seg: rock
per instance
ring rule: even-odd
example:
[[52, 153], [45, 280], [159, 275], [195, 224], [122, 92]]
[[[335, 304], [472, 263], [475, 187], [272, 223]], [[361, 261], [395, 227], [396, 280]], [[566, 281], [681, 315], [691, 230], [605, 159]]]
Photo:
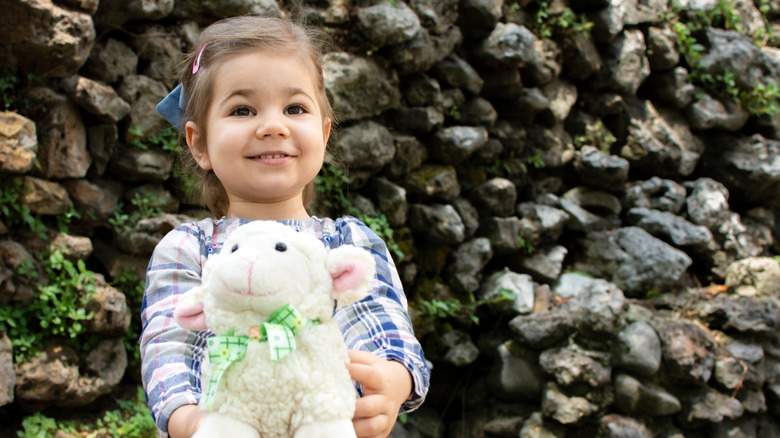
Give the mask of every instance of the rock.
[[555, 384], [549, 382], [546, 386], [542, 396], [542, 410], [545, 416], [550, 417], [562, 424], [567, 425], [576, 424], [593, 414], [598, 410], [598, 406], [588, 401], [586, 398], [578, 396], [568, 396], [561, 391]]
[[565, 436], [565, 433], [561, 424], [554, 420], [546, 422], [541, 412], [534, 412], [524, 423], [519, 436], [522, 438], [561, 438]]
[[518, 342], [533, 348], [541, 349], [550, 347], [559, 343], [568, 337], [575, 330], [574, 316], [565, 309], [555, 308], [543, 312], [526, 315], [519, 315], [515, 317], [509, 322], [509, 326]]
[[645, 208], [668, 212], [676, 214], [680, 213], [686, 202], [687, 193], [685, 187], [672, 180], [664, 179], [657, 177], [653, 177], [644, 181], [638, 181], [629, 185], [623, 197], [622, 201], [624, 209], [629, 210], [635, 207]]
[[703, 97], [690, 104], [686, 109], [686, 114], [693, 128], [700, 131], [715, 129], [721, 129], [733, 132], [739, 131], [743, 127], [750, 117], [750, 113], [741, 105], [729, 99], [716, 99], [705, 93]]
[[657, 108], [649, 101], [631, 103], [626, 108], [630, 122], [626, 129], [626, 144], [620, 149], [620, 156], [628, 160], [631, 166], [632, 172], [673, 179], [690, 175], [695, 169], [704, 150], [704, 143], [693, 134], [682, 116], [676, 112], [666, 108]]
[[366, 38], [368, 43], [375, 47], [404, 43], [415, 37], [421, 30], [420, 20], [412, 9], [403, 2], [392, 4], [383, 2], [376, 5], [364, 8], [358, 8], [356, 13], [358, 29]]
[[577, 341], [582, 345], [595, 349], [607, 351], [613, 338], [623, 327], [625, 322], [624, 317], [627, 304], [622, 291], [614, 284], [604, 281], [593, 281], [570, 300], [566, 301], [562, 306], [573, 313]]
[[386, 169], [390, 177], [399, 177], [404, 176], [412, 170], [418, 168], [427, 158], [427, 149], [414, 136], [400, 135], [395, 135], [394, 140], [396, 151], [395, 157], [388, 165]]
[[34, 213], [44, 215], [57, 215], [63, 213], [69, 209], [73, 204], [66, 189], [58, 183], [29, 176], [25, 176], [23, 185], [25, 194], [20, 201]]
[[0, 170], [12, 173], [25, 173], [31, 170], [35, 162], [38, 145], [35, 123], [31, 120], [14, 112], [9, 112], [0, 112]]
[[81, 236], [76, 236], [63, 233], [59, 233], [52, 241], [50, 245], [54, 248], [58, 249], [64, 256], [68, 260], [75, 264], [79, 260], [87, 260], [91, 254], [93, 250], [91, 239], [89, 237]]
[[647, 46], [647, 55], [651, 70], [656, 71], [670, 70], [678, 65], [680, 58], [680, 54], [675, 43], [677, 38], [673, 31], [667, 26], [658, 27], [652, 26], [647, 29], [645, 38]]
[[780, 301], [774, 298], [733, 297], [718, 295], [705, 302], [698, 303], [696, 307], [700, 318], [713, 328], [728, 331], [733, 331], [751, 334], [768, 334], [780, 328]]
[[408, 191], [410, 197], [416, 199], [438, 199], [444, 201], [450, 201], [459, 196], [461, 188], [457, 178], [457, 174], [453, 166], [425, 165], [415, 170], [409, 172], [401, 183], [404, 188]]
[[607, 438], [621, 438], [625, 437], [648, 438], [652, 438], [654, 434], [642, 423], [635, 419], [615, 414], [609, 414], [599, 418], [599, 436]]
[[99, 41], [95, 44], [81, 72], [88, 77], [102, 82], [106, 84], [115, 84], [119, 82], [125, 77], [136, 73], [136, 69], [138, 64], [138, 56], [131, 47], [119, 40], [112, 38]]
[[563, 65], [562, 74], [571, 79], [580, 81], [589, 78], [595, 73], [601, 70], [602, 64], [602, 60], [599, 52], [593, 40], [587, 37], [586, 33], [580, 32], [573, 32], [568, 34], [564, 39], [562, 49], [562, 61]]
[[409, 206], [406, 197], [406, 190], [400, 186], [383, 177], [379, 177], [375, 179], [376, 189], [376, 197], [379, 209], [387, 215], [388, 223], [394, 227], [399, 227], [404, 225], [407, 220]]
[[404, 101], [407, 105], [414, 107], [437, 106], [442, 104], [442, 94], [439, 82], [435, 79], [425, 74], [412, 74], [407, 77], [401, 86], [401, 90]]
[[6, 333], [0, 334], [0, 407], [14, 402], [14, 393], [16, 381], [13, 359], [12, 345]]
[[[170, 15], [176, 18], [186, 18], [203, 20], [205, 18], [224, 18], [245, 15], [253, 15], [277, 17], [281, 17], [282, 15], [278, 2], [274, 0], [232, 0], [228, 1], [214, 0], [176, 0], [174, 9]], [[169, 1], [167, 0], [157, 0], [160, 1]]]
[[481, 97], [475, 97], [465, 102], [465, 103], [460, 111], [460, 117], [459, 122], [466, 125], [477, 126], [482, 126], [487, 129], [491, 129], [497, 121], [498, 115], [492, 104], [488, 100]]
[[661, 345], [658, 336], [652, 327], [644, 322], [637, 321], [630, 324], [617, 334], [611, 347], [612, 357], [612, 366], [623, 369], [633, 374], [643, 376], [652, 376], [658, 372], [661, 361]]
[[417, 14], [423, 26], [437, 33], [441, 33], [452, 26], [455, 22], [458, 16], [458, 8], [459, 2], [456, 0], [418, 0], [410, 4]]
[[384, 126], [372, 121], [367, 121], [344, 129], [339, 136], [338, 155], [343, 162], [351, 167], [363, 169], [379, 170], [393, 159], [396, 152], [392, 134]]
[[614, 377], [615, 391], [615, 406], [617, 410], [629, 415], [646, 416], [661, 416], [670, 415], [681, 411], [681, 405], [678, 399], [661, 388], [644, 384], [635, 378], [629, 375], [620, 373]]
[[536, 38], [532, 32], [523, 26], [513, 23], [497, 23], [488, 37], [476, 48], [475, 55], [478, 60], [487, 66], [496, 69], [519, 67], [532, 62], [538, 57], [535, 44]]
[[439, 34], [423, 29], [411, 40], [405, 43], [390, 47], [389, 59], [401, 75], [428, 71], [433, 65], [447, 57], [457, 45], [461, 43], [463, 38], [459, 28], [454, 26], [448, 28]]
[[606, 55], [603, 59], [603, 67], [597, 74], [598, 80], [603, 88], [620, 93], [634, 94], [650, 74], [649, 62], [646, 56], [646, 48], [644, 36], [640, 30], [626, 30], [615, 37], [607, 46]]
[[120, 200], [120, 194], [122, 189], [121, 184], [110, 180], [100, 180], [94, 183], [84, 179], [80, 179], [67, 182], [67, 189], [77, 209], [89, 217], [93, 217], [97, 220], [105, 220], [116, 211]]
[[443, 164], [455, 165], [461, 163], [477, 150], [486, 144], [488, 139], [488, 133], [487, 129], [483, 127], [463, 126], [452, 126], [440, 130], [436, 132], [429, 146], [429, 151], [435, 160]]
[[480, 220], [479, 235], [488, 238], [496, 255], [505, 255], [515, 253], [519, 250], [519, 245], [518, 238], [520, 230], [520, 221], [516, 216], [506, 217], [485, 217]]
[[702, 167], [707, 176], [714, 178], [725, 186], [732, 195], [737, 196], [745, 203], [774, 207], [780, 204], [775, 198], [780, 192], [780, 141], [767, 139], [757, 133], [751, 137], [737, 137], [729, 135], [722, 135], [715, 139], [715, 144], [720, 153], [704, 155]]
[[641, 296], [654, 289], [662, 290], [672, 287], [679, 282], [685, 272], [692, 262], [689, 256], [654, 237], [639, 227], [625, 227], [612, 231], [600, 231], [591, 233], [582, 240], [583, 254], [583, 261], [577, 264], [578, 268], [595, 276], [605, 278], [614, 283], [629, 296]]
[[589, 232], [617, 227], [620, 223], [619, 215], [621, 208], [619, 199], [613, 195], [606, 192], [590, 189], [580, 186], [570, 190], [563, 195], [560, 201], [561, 208], [570, 216], [566, 227], [578, 231]]
[[398, 86], [398, 78], [394, 72], [383, 68], [370, 58], [362, 58], [345, 52], [334, 52], [326, 55], [324, 59], [324, 68], [325, 86], [331, 99], [331, 104], [342, 122], [362, 119], [377, 115], [388, 109], [397, 108], [400, 104], [401, 95]]
[[603, 363], [601, 358], [588, 352], [571, 347], [562, 347], [545, 350], [539, 355], [539, 365], [544, 372], [553, 376], [558, 385], [565, 387], [580, 385], [586, 385], [592, 388], [597, 388], [609, 383], [611, 370], [609, 366]]
[[752, 257], [737, 261], [729, 266], [726, 272], [725, 285], [734, 293], [740, 296], [751, 297], [772, 297], [780, 299], [780, 264], [774, 258], [766, 257]]
[[92, 164], [89, 175], [93, 175], [100, 178], [104, 173], [118, 141], [118, 130], [115, 124], [102, 124], [89, 127], [87, 130], [87, 144], [88, 150], [92, 159]]
[[513, 215], [517, 196], [515, 185], [508, 180], [503, 178], [492, 178], [483, 184], [477, 187], [471, 192], [470, 197], [472, 204], [484, 214], [501, 217], [505, 217]]
[[490, 387], [502, 398], [510, 400], [537, 400], [541, 393], [543, 382], [543, 377], [537, 365], [537, 355], [530, 350], [521, 347], [508, 341], [498, 346], [496, 356], [491, 371], [488, 375]]
[[174, 161], [174, 157], [169, 153], [160, 149], [152, 148], [145, 150], [134, 148], [129, 148], [120, 144], [115, 154], [109, 163], [107, 168], [111, 175], [122, 181], [131, 182], [144, 182], [148, 181], [157, 182], [162, 182], [167, 180], [170, 176]]
[[629, 163], [627, 159], [605, 153], [593, 146], [586, 145], [581, 148], [574, 161], [574, 167], [583, 184], [591, 187], [610, 192], [623, 192], [625, 184], [628, 179]]
[[690, 250], [693, 254], [704, 254], [713, 250], [717, 246], [709, 229], [703, 226], [694, 224], [681, 217], [668, 212], [642, 208], [633, 208], [627, 212], [626, 219], [629, 224], [643, 229], [652, 235], [678, 248]]
[[691, 84], [688, 71], [684, 67], [678, 66], [672, 70], [653, 74], [648, 78], [647, 85], [655, 94], [660, 102], [665, 103], [679, 109], [683, 109], [689, 105], [693, 100], [697, 91], [693, 84]]
[[575, 85], [567, 81], [560, 79], [555, 79], [545, 84], [541, 89], [542, 93], [549, 103], [549, 105], [541, 115], [541, 120], [551, 126], [561, 124], [568, 116], [577, 99], [577, 89]]
[[764, 353], [760, 345], [738, 341], [733, 341], [726, 344], [727, 354], [716, 359], [713, 377], [722, 387], [729, 390], [758, 389], [764, 385], [766, 378], [766, 373]]
[[744, 413], [744, 409], [739, 401], [726, 395], [720, 393], [713, 389], [705, 387], [684, 391], [684, 396], [680, 397], [683, 406], [682, 410], [677, 417], [682, 424], [694, 426], [699, 425], [703, 422], [719, 423], [725, 419], [733, 419], [741, 417]]
[[130, 109], [130, 105], [119, 97], [117, 93], [110, 86], [104, 85], [85, 77], [77, 75], [63, 80], [61, 83], [66, 92], [79, 104], [81, 108], [94, 115], [101, 121], [109, 123], [116, 123], [129, 113]]
[[170, 14], [174, 7], [174, 0], [131, 0], [127, 1], [111, 0], [101, 0], [97, 12], [96, 20], [101, 28], [120, 27], [129, 21], [138, 20], [158, 20], [163, 18]]
[[710, 334], [692, 322], [681, 320], [664, 320], [653, 323], [661, 341], [663, 366], [663, 373], [673, 385], [679, 384], [683, 385], [692, 384], [704, 385], [711, 378], [715, 361], [714, 350], [715, 343]]
[[17, 402], [30, 407], [39, 407], [54, 406], [65, 407], [84, 406], [114, 389], [124, 374], [127, 364], [126, 353], [121, 339], [102, 340], [83, 358], [84, 374], [81, 374], [80, 367], [82, 361], [74, 351], [68, 347], [48, 343], [42, 347], [41, 354], [15, 366], [17, 382], [16, 393]]
[[467, 333], [457, 330], [453, 330], [444, 334], [439, 341], [440, 346], [447, 352], [443, 356], [444, 361], [456, 367], [464, 367], [472, 363], [477, 359], [479, 352]]
[[0, 43], [0, 52], [6, 54], [5, 61], [6, 65], [16, 65], [23, 71], [43, 77], [62, 78], [74, 75], [86, 61], [95, 42], [95, 31], [92, 19], [87, 13], [67, 9], [54, 4], [51, 0], [17, 1], [5, 2], [2, 17], [0, 17], [0, 28], [4, 29], [5, 38]]
[[482, 89], [485, 82], [477, 71], [467, 62], [454, 53], [448, 56], [434, 65], [431, 70], [431, 74], [438, 79], [454, 87], [464, 89], [474, 95], [478, 95]]
[[431, 106], [432, 107], [401, 107], [394, 111], [394, 123], [401, 129], [410, 131], [416, 133], [427, 133], [439, 129], [443, 124], [445, 120], [444, 114], [440, 108]]
[[549, 247], [535, 248], [530, 255], [511, 261], [509, 264], [517, 269], [530, 275], [539, 282], [548, 283], [554, 283], [560, 275], [563, 269], [564, 263], [568, 250], [564, 246], [558, 245]]
[[38, 147], [37, 159], [41, 167], [41, 172], [44, 177], [53, 179], [66, 178], [83, 178], [90, 166], [91, 161], [86, 144], [86, 130], [78, 109], [75, 104], [62, 95], [51, 94], [42, 100], [47, 110], [36, 124], [38, 132], [47, 132], [45, 140], [39, 142]]
[[182, 46], [186, 44], [179, 35], [181, 31], [154, 24], [141, 26], [137, 29], [138, 35], [132, 39], [133, 47], [138, 54], [139, 61], [143, 67], [141, 74], [164, 84], [169, 88], [176, 86], [178, 81], [171, 76], [171, 72], [177, 68], [175, 64]]
[[127, 117], [123, 137], [126, 141], [139, 140], [155, 135], [162, 129], [168, 126], [168, 122], [156, 112], [156, 106], [168, 93], [168, 89], [163, 83], [143, 75], [129, 75], [124, 78], [118, 90], [119, 95], [130, 105], [130, 111]]
[[424, 236], [433, 243], [445, 244], [445, 245], [461, 243], [465, 238], [465, 227], [459, 215], [451, 205], [433, 204], [429, 205], [419, 204], [412, 204], [410, 207], [410, 224], [412, 231]]
[[493, 252], [489, 240], [483, 237], [478, 237], [462, 243], [452, 255], [453, 260], [446, 267], [446, 277], [450, 286], [457, 292], [464, 293], [477, 291], [480, 287], [482, 276], [482, 271], [493, 256]]
[[[497, 300], [498, 301], [487, 305], [490, 310], [495, 314], [508, 314], [513, 316], [519, 314], [526, 314], [531, 312], [534, 307], [535, 293], [535, 286], [530, 276], [513, 272], [506, 268], [504, 270], [495, 272], [486, 279], [478, 292], [479, 299], [486, 301]], [[514, 297], [509, 300], [498, 300], [498, 299], [504, 296]]]

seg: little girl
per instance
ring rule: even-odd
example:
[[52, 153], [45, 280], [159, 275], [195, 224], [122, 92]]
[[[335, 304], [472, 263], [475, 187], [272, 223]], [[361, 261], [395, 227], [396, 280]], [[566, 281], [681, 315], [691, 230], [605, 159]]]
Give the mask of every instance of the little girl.
[[387, 437], [399, 413], [411, 411], [421, 405], [427, 392], [430, 374], [419, 343], [414, 336], [399, 275], [384, 242], [363, 223], [352, 217], [325, 219], [309, 216], [305, 208], [313, 192], [313, 181], [322, 165], [334, 116], [324, 89], [321, 55], [307, 29], [286, 20], [258, 17], [242, 17], [220, 21], [205, 29], [192, 53], [185, 58], [179, 77], [181, 84], [158, 107], [159, 112], [184, 132], [188, 150], [183, 154], [203, 184], [204, 201], [216, 218], [186, 223], [167, 234], [156, 247], [149, 264], [142, 313], [142, 377], [149, 405], [162, 437], [191, 437], [206, 414], [196, 406], [201, 397], [200, 368], [210, 331], [193, 333], [180, 327], [173, 321], [173, 311], [181, 294], [201, 283], [202, 266], [236, 228], [253, 220], [275, 220], [301, 232], [317, 236], [331, 249], [347, 243], [369, 250], [376, 260], [377, 272], [371, 297], [334, 313], [350, 351], [349, 373], [362, 389], [362, 397], [358, 399], [353, 424], [358, 437]]

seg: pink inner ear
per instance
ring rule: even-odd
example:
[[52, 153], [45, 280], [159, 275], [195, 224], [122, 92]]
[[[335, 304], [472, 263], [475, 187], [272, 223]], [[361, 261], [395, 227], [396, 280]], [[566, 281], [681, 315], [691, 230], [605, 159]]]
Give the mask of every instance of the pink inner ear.
[[195, 303], [197, 304], [183, 305], [177, 305], [174, 311], [174, 318], [179, 325], [184, 328], [195, 331], [201, 331], [207, 329], [204, 310], [202, 303]]
[[336, 273], [332, 274], [333, 282], [333, 288], [334, 292], [338, 293], [357, 289], [366, 277], [366, 267], [361, 263], [353, 259], [345, 259], [337, 263]]

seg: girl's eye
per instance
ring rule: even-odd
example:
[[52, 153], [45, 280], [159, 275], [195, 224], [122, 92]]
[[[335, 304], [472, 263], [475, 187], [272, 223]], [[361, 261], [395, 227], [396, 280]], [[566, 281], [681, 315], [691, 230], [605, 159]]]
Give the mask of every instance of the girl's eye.
[[285, 113], [291, 115], [298, 115], [306, 113], [306, 111], [304, 107], [300, 105], [292, 105], [285, 110]]
[[237, 116], [244, 117], [253, 115], [253, 111], [247, 107], [239, 107], [234, 109], [233, 109], [230, 114], [234, 116]]
[[237, 245], [235, 245], [231, 248], [231, 252], [235, 252], [239, 249], [239, 245], [235, 244]]
[[280, 242], [275, 245], [275, 250], [281, 252], [282, 252], [286, 251], [287, 247], [284, 243]]

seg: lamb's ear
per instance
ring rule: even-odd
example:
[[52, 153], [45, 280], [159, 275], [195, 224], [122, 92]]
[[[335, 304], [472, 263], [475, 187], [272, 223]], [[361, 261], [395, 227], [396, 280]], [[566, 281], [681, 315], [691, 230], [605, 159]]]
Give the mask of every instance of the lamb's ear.
[[338, 301], [339, 306], [349, 305], [366, 297], [371, 289], [376, 269], [374, 259], [366, 250], [352, 246], [344, 245], [330, 251], [326, 263], [326, 267], [332, 279], [332, 297]]
[[205, 289], [202, 285], [189, 290], [182, 295], [174, 310], [174, 318], [179, 325], [184, 328], [195, 331], [201, 331], [207, 329], [203, 303], [203, 297]]

